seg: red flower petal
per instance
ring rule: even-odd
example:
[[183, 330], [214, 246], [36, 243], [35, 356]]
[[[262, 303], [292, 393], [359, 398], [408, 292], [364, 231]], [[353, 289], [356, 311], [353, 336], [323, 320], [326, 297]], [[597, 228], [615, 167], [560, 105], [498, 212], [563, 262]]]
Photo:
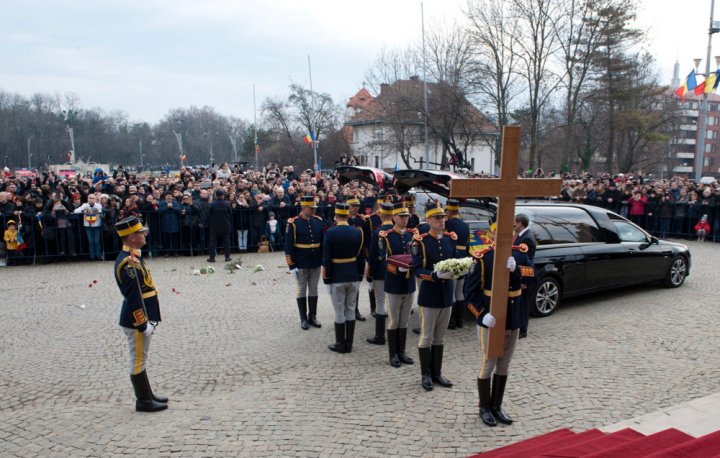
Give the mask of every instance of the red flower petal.
[[97, 280], [93, 280], [93, 283], [96, 284], [97, 282]]

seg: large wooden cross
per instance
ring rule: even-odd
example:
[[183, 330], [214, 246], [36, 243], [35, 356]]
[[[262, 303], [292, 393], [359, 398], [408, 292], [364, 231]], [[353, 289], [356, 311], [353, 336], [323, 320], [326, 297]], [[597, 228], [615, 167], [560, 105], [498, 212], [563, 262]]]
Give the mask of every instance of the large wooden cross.
[[502, 356], [504, 352], [504, 334], [506, 322], [509, 281], [509, 273], [507, 267], [507, 260], [512, 254], [512, 245], [514, 240], [513, 227], [516, 197], [550, 197], [559, 195], [562, 184], [561, 179], [518, 179], [518, 170], [520, 146], [520, 126], [505, 126], [503, 132], [500, 178], [484, 179], [455, 179], [451, 180], [450, 197], [457, 198], [477, 198], [494, 196], [498, 198], [497, 223], [493, 269], [491, 307], [490, 312], [496, 319], [496, 326], [490, 329], [488, 354], [491, 359]]

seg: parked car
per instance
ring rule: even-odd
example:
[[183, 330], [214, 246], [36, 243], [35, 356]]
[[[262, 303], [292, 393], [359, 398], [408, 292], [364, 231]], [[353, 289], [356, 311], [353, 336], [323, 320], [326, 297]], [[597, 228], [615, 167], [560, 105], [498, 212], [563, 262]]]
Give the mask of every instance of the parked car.
[[[691, 269], [691, 255], [687, 245], [658, 239], [618, 214], [599, 207], [548, 200], [519, 200], [516, 204], [516, 213], [526, 213], [530, 220], [530, 228], [538, 243], [534, 261], [538, 280], [531, 294], [531, 313], [535, 316], [549, 316], [556, 310], [562, 299], [635, 284], [658, 282], [671, 289], [682, 286]], [[423, 215], [421, 199], [444, 199], [449, 195], [450, 183], [455, 174], [431, 171], [400, 171], [394, 173], [393, 184], [400, 192], [416, 192], [419, 215]], [[495, 205], [491, 197], [479, 196], [480, 198], [461, 201], [461, 213], [474, 232], [485, 230], [495, 210]]]

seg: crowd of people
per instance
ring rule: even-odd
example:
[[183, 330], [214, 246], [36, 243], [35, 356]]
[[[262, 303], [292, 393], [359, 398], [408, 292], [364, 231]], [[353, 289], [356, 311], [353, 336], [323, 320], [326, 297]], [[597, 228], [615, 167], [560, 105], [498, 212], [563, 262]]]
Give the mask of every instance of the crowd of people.
[[[210, 231], [221, 223], [229, 228], [230, 250], [237, 252], [255, 251], [261, 245], [269, 246], [271, 250], [281, 249], [287, 220], [299, 214], [301, 196], [312, 195], [318, 206], [317, 215], [332, 226], [334, 204], [351, 196], [359, 196], [362, 213], [370, 213], [375, 206], [378, 188], [355, 181], [342, 185], [332, 171], [316, 173], [311, 170], [296, 171], [293, 166], [268, 165], [261, 170], [245, 169], [225, 163], [208, 167], [184, 168], [178, 172], [155, 175], [130, 173], [120, 165], [110, 176], [98, 168], [92, 176], [61, 176], [47, 172], [30, 177], [13, 174], [7, 167], [0, 178], [0, 223], [4, 231], [3, 257], [9, 265], [75, 259], [96, 260], [113, 259], [122, 245], [113, 228], [115, 222], [134, 214], [150, 229], [146, 251], [149, 256], [210, 255], [211, 241], [218, 234]], [[658, 237], [673, 237], [720, 242], [720, 183], [697, 183], [687, 178], [658, 179], [641, 174], [593, 175], [586, 173], [578, 175], [565, 174], [560, 199], [604, 207], [623, 215]], [[231, 211], [214, 216], [210, 205], [217, 199], [227, 200]]]

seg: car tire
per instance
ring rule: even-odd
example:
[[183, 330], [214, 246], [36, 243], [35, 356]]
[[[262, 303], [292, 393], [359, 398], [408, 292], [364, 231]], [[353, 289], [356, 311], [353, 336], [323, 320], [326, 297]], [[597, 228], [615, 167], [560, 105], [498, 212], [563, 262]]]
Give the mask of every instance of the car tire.
[[676, 288], [682, 286], [687, 276], [687, 271], [688, 267], [687, 260], [684, 256], [678, 255], [672, 258], [665, 277], [662, 282], [665, 287], [670, 288]]
[[559, 305], [561, 296], [561, 288], [558, 280], [551, 276], [547, 276], [540, 279], [534, 290], [530, 300], [532, 301], [530, 309], [531, 315], [537, 317], [544, 317], [552, 315]]

